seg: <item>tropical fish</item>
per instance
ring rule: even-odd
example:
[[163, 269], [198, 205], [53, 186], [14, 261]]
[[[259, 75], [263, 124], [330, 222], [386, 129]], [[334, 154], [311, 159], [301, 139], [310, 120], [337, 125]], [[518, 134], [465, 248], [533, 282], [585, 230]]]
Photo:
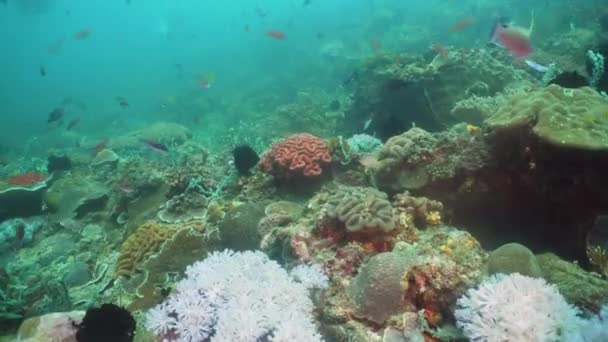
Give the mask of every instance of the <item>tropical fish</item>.
[[433, 51], [442, 57], [447, 57], [449, 52], [448, 53], [448, 49], [442, 45], [438, 43], [432, 43], [430, 47], [432, 51]]
[[46, 76], [46, 70], [44, 66], [40, 66], [39, 71], [39, 72], [42, 77]]
[[106, 148], [108, 141], [108, 139], [104, 138], [101, 142], [96, 145], [95, 144], [94, 150], [95, 154], [99, 153], [100, 152]]
[[266, 32], [266, 35], [274, 39], [278, 40], [282, 40], [286, 38], [286, 36], [283, 32], [276, 30], [271, 30]]
[[249, 145], [239, 145], [233, 149], [233, 155], [234, 165], [240, 175], [249, 175], [251, 170], [260, 160], [260, 158], [256, 151]]
[[214, 74], [212, 73], [207, 73], [205, 74], [201, 74], [199, 77], [198, 82], [200, 86], [204, 89], [208, 89], [213, 85], [215, 78]]
[[78, 117], [73, 119], [72, 119], [68, 124], [66, 128], [69, 132], [71, 130], [79, 124], [80, 120], [80, 118]]
[[304, 0], [303, 2], [303, 6], [307, 6], [311, 4], [312, 2], [312, 0]]
[[147, 139], [140, 139], [140, 140], [144, 145], [145, 146], [155, 152], [159, 153], [163, 153], [163, 154], [168, 152], [168, 149], [164, 144]]
[[473, 18], [469, 17], [468, 17], [459, 21], [449, 29], [451, 32], [455, 32], [463, 30], [471, 26], [474, 22]]
[[124, 108], [129, 107], [129, 103], [128, 102], [124, 97], [118, 96], [114, 98], [115, 99], [119, 105], [120, 107]]
[[542, 65], [530, 60], [525, 60], [526, 65], [527, 65], [534, 70], [538, 72], [543, 73], [547, 72], [550, 69], [546, 66]]
[[370, 42], [372, 48], [374, 52], [376, 52], [381, 48], [381, 44], [378, 39], [374, 38], [372, 38]]
[[258, 6], [256, 6], [255, 10], [256, 14], [260, 17], [266, 17], [268, 14], [269, 13]]
[[83, 29], [74, 34], [74, 39], [79, 40], [83, 40], [89, 38], [91, 34], [92, 33], [90, 29]]
[[500, 17], [496, 19], [496, 20], [490, 36], [490, 42], [506, 48], [516, 57], [525, 57], [530, 55], [533, 53], [533, 49], [531, 45], [530, 38], [534, 23], [534, 17], [532, 20], [530, 28], [524, 28], [506, 23], [504, 18]]
[[480, 132], [481, 128], [478, 126], [471, 124], [467, 124], [466, 127], [467, 131], [472, 134], [476, 134], [476, 133]]
[[64, 113], [64, 109], [60, 107], [56, 108], [48, 114], [48, 117], [47, 122], [50, 123], [56, 122], [60, 121], [63, 117]]
[[250, 32], [250, 28], [248, 24], [247, 23], [244, 27], [244, 31], [246, 32]]

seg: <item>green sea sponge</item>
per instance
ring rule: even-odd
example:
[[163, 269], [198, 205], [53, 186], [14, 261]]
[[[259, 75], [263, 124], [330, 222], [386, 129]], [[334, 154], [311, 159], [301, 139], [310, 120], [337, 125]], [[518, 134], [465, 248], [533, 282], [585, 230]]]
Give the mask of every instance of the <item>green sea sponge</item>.
[[543, 141], [553, 145], [587, 150], [608, 151], [608, 100], [590, 87], [575, 89], [566, 89], [556, 85], [552, 85], [533, 92], [514, 95], [507, 104], [503, 106], [484, 122], [491, 129], [497, 131], [516, 130], [531, 127], [533, 134]]
[[352, 232], [363, 231], [367, 229], [379, 229], [386, 232], [393, 230], [395, 227], [395, 218], [393, 213], [393, 209], [386, 194], [373, 188], [351, 187], [342, 187], [337, 193], [330, 197], [325, 207], [327, 212], [328, 217], [336, 219], [345, 224], [347, 231]]
[[527, 247], [518, 243], [508, 243], [498, 248], [489, 254], [487, 266], [489, 274], [505, 273], [503, 274], [519, 273], [526, 276], [533, 277], [541, 277], [542, 275], [541, 271], [535, 256]]

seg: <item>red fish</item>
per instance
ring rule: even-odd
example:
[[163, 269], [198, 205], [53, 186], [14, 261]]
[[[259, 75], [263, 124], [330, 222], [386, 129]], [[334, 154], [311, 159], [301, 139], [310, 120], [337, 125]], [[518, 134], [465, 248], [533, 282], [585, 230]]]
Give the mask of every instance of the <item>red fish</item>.
[[79, 40], [83, 40], [89, 38], [91, 34], [92, 33], [90, 29], [83, 29], [81, 30], [75, 34], [74, 35], [74, 39]]
[[286, 38], [286, 36], [283, 32], [276, 30], [271, 30], [266, 32], [266, 35], [274, 39], [278, 40], [282, 40]]
[[469, 17], [468, 17], [461, 20], [451, 27], [450, 30], [451, 32], [455, 32], [463, 30], [471, 26], [474, 22], [473, 18]]
[[107, 147], [108, 139], [104, 138], [101, 142], [97, 144], [94, 148], [95, 153], [98, 153], [105, 149], [106, 145]]
[[445, 58], [448, 54], [448, 52], [447, 48], [442, 45], [438, 43], [433, 43], [430, 48], [436, 53], [441, 56]]
[[371, 42], [371, 46], [375, 53], [376, 52], [381, 48], [381, 43], [376, 38], [372, 38], [370, 44]]
[[490, 41], [498, 45], [506, 48], [516, 57], [525, 57], [530, 55], [534, 52], [530, 41], [530, 34], [532, 30], [533, 21], [530, 29], [516, 26], [512, 26], [504, 23], [504, 19], [498, 18], [493, 29], [490, 37]]

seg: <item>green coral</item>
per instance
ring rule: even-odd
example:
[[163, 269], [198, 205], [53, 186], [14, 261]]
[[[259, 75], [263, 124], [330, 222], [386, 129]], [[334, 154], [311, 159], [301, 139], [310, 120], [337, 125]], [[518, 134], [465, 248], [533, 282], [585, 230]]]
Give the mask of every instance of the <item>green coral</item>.
[[502, 131], [523, 129], [531, 126], [533, 134], [541, 140], [550, 144], [566, 147], [590, 150], [608, 151], [608, 100], [591, 88], [587, 87], [576, 89], [566, 89], [556, 85], [551, 85], [545, 88], [529, 93], [514, 95], [510, 101], [484, 122], [494, 131]]
[[508, 243], [491, 252], [488, 259], [487, 267], [490, 274], [503, 273], [507, 274], [516, 273], [532, 277], [541, 277], [541, 271], [535, 256], [527, 247], [518, 243]]
[[347, 231], [352, 232], [363, 231], [367, 229], [379, 229], [383, 231], [390, 231], [395, 228], [395, 220], [392, 207], [387, 195], [384, 193], [372, 188], [345, 187], [338, 190], [335, 195], [331, 196], [326, 206], [327, 214], [330, 218], [334, 218], [345, 224]]

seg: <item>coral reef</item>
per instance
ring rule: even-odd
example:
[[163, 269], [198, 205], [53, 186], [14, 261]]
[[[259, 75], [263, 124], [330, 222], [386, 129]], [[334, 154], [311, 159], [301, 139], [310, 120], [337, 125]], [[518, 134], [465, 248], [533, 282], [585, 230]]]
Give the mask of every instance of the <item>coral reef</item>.
[[114, 274], [117, 277], [124, 276], [129, 277], [134, 272], [141, 270], [141, 265], [151, 256], [159, 251], [162, 246], [176, 231], [170, 226], [159, 224], [152, 222], [148, 222], [138, 227], [136, 231], [127, 238], [123, 243], [120, 250], [120, 255], [115, 267]]
[[244, 203], [244, 204], [231, 208], [226, 213], [226, 215], [219, 225], [219, 230], [221, 245], [227, 248], [239, 251], [246, 250], [254, 250], [260, 247], [261, 237], [258, 233], [258, 224], [264, 216], [264, 207], [257, 203]]
[[85, 311], [72, 311], [74, 312], [56, 313], [51, 313], [36, 317], [30, 318], [24, 321], [18, 330], [17, 341], [22, 342], [43, 342], [47, 341], [70, 342], [77, 342], [76, 336], [77, 326], [85, 315]]
[[369, 233], [369, 231], [389, 232], [395, 228], [395, 220], [392, 206], [386, 194], [372, 188], [342, 187], [334, 195], [329, 198], [325, 209], [328, 217], [339, 221], [344, 224], [346, 231], [350, 233]]
[[443, 216], [443, 203], [424, 197], [412, 197], [408, 191], [396, 195], [394, 199], [394, 203], [399, 213], [399, 218], [400, 222], [411, 222], [418, 227], [437, 226], [442, 224]]
[[279, 179], [288, 179], [300, 177], [310, 177], [319, 176], [326, 172], [332, 160], [328, 146], [321, 138], [308, 134], [297, 134], [289, 137], [272, 145], [270, 149], [263, 157], [259, 165], [266, 173], [270, 174]]
[[171, 199], [159, 210], [158, 215], [159, 220], [166, 223], [177, 223], [206, 218], [207, 214], [207, 210], [208, 200], [202, 195], [195, 191], [186, 191], [185, 193], [175, 196]]
[[535, 256], [527, 247], [526, 247], [518, 243], [510, 243], [502, 246], [491, 252], [488, 257], [487, 266], [488, 271], [491, 275], [500, 273], [507, 274], [518, 273], [525, 276], [537, 278], [543, 276]]
[[608, 100], [591, 88], [565, 89], [555, 85], [551, 85], [543, 89], [530, 93], [513, 96], [507, 105], [502, 107], [485, 121], [488, 127], [494, 131], [501, 132], [517, 130], [521, 128], [531, 126], [533, 134], [542, 141], [564, 148], [574, 148], [598, 151], [608, 151], [608, 137], [605, 130], [608, 125], [608, 118], [605, 114], [608, 110]]
[[59, 219], [74, 218], [80, 218], [90, 212], [103, 209], [108, 199], [109, 193], [109, 189], [103, 184], [97, 181], [87, 178], [80, 178], [76, 175], [64, 177], [55, 181], [47, 191], [44, 200], [50, 211]]

